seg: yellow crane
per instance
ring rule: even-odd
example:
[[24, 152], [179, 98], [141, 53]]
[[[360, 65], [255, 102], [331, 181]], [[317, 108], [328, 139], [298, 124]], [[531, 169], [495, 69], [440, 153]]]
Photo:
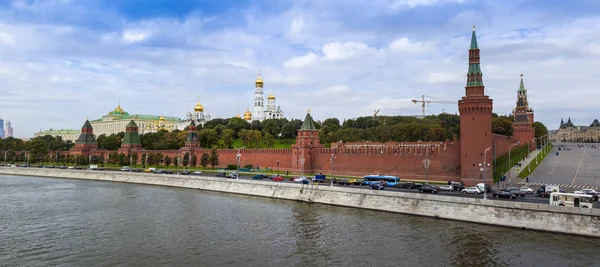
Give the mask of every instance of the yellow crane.
[[[412, 102], [416, 104], [419, 103], [421, 103], [422, 109], [422, 116], [425, 117], [426, 113], [425, 106], [426, 108], [426, 104], [433, 103], [453, 104], [455, 104], [458, 102], [444, 100], [438, 99], [434, 97], [423, 95], [422, 95], [421, 99], [413, 99]], [[431, 99], [426, 99], [425, 97], [429, 98]]]

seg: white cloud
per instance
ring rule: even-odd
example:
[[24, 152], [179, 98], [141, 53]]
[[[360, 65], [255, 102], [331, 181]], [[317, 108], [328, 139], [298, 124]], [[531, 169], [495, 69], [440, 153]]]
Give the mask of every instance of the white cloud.
[[466, 0], [397, 0], [392, 3], [392, 8], [395, 9], [402, 7], [406, 7], [413, 8], [419, 6], [429, 6], [448, 3], [462, 3]]
[[452, 84], [464, 82], [467, 76], [463, 74], [459, 74], [458, 72], [434, 72], [432, 73], [428, 73], [426, 82], [428, 83], [435, 84]]
[[362, 51], [368, 49], [368, 45], [364, 43], [360, 42], [347, 41], [343, 43], [336, 42], [332, 42], [324, 45], [322, 49], [325, 59], [334, 60], [338, 60], [345, 59], [353, 57]]
[[310, 65], [316, 62], [320, 57], [314, 53], [312, 52], [311, 52], [303, 56], [295, 57], [291, 58], [284, 62], [284, 67], [287, 68], [302, 68]]
[[122, 40], [127, 43], [132, 43], [144, 41], [146, 39], [150, 36], [149, 33], [137, 31], [132, 31], [126, 30], [128, 31], [124, 31], [122, 35]]
[[399, 53], [414, 54], [424, 53], [434, 51], [434, 45], [430, 43], [416, 42], [411, 42], [408, 38], [404, 37], [394, 41], [389, 45], [389, 49], [393, 52]]

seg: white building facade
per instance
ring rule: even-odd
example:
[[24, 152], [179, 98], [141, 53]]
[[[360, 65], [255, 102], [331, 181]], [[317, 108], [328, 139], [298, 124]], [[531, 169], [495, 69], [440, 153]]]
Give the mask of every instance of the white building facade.
[[282, 109], [276, 105], [276, 99], [272, 92], [269, 94], [267, 104], [265, 107], [264, 98], [264, 83], [259, 73], [258, 77], [255, 82], [255, 93], [253, 109], [252, 115], [247, 117], [245, 113], [244, 119], [248, 121], [252, 121], [257, 120], [262, 122], [266, 119], [273, 119], [284, 118], [284, 114]]
[[194, 108], [194, 112], [189, 112], [186, 114], [186, 118], [180, 122], [177, 128], [180, 129], [186, 129], [187, 126], [190, 125], [191, 121], [195, 121], [195, 125], [201, 125], [203, 126], [207, 121], [211, 120], [211, 117], [207, 110], [205, 113], [204, 107], [201, 104], [199, 100]]

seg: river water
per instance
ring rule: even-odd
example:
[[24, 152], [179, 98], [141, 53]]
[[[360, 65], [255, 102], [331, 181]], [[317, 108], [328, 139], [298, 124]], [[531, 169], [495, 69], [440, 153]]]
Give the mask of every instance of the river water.
[[600, 261], [600, 239], [490, 226], [399, 214], [230, 194], [164, 187], [117, 183], [75, 180], [8, 176], [0, 176], [0, 266], [312, 266], [597, 266]]

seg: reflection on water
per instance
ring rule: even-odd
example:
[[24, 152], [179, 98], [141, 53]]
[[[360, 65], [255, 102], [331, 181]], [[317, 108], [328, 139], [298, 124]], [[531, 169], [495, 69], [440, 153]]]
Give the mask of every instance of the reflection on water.
[[0, 177], [0, 266], [270, 266], [539, 266], [542, 262], [549, 266], [598, 266], [600, 243], [597, 239], [497, 227], [399, 214], [218, 193], [183, 189], [103, 182], [23, 177]]

